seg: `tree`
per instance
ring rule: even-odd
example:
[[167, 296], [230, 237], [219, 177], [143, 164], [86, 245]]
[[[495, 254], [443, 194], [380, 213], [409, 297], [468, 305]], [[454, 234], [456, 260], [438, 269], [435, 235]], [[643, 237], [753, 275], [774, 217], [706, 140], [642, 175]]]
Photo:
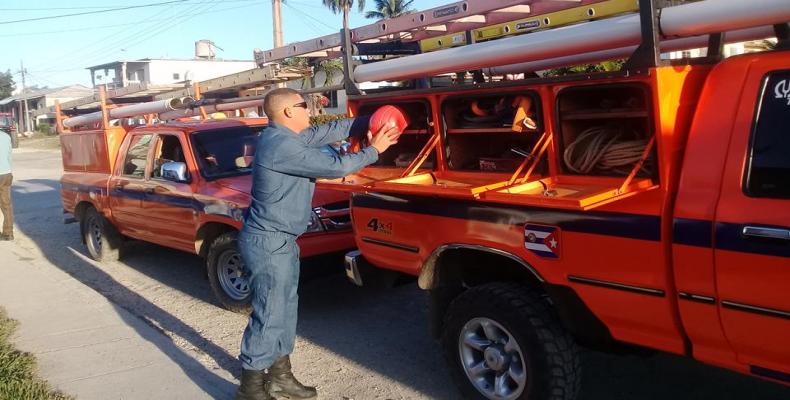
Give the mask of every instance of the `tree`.
[[586, 64], [574, 66], [562, 67], [546, 71], [544, 75], [546, 77], [560, 76], [578, 73], [588, 73], [612, 71], [619, 71], [625, 63], [625, 60], [613, 60], [611, 61], [607, 61], [596, 64]]
[[[331, 10], [335, 14], [342, 12], [350, 10], [353, 6], [355, 2], [354, 0], [322, 0], [322, 3]], [[365, 0], [357, 0], [356, 3], [360, 12], [364, 11], [365, 4]]]
[[0, 72], [0, 99], [2, 99], [11, 96], [12, 92], [16, 89], [12, 74], [9, 70], [4, 73]]
[[375, 6], [373, 11], [369, 11], [365, 14], [365, 18], [381, 20], [382, 19], [393, 18], [410, 13], [413, 11], [410, 7], [414, 0], [374, 0]]
[[[331, 10], [335, 14], [342, 12], [343, 14], [343, 26], [345, 29], [349, 29], [348, 19], [349, 11], [353, 6], [355, 2], [354, 0], [322, 0], [322, 3]], [[365, 0], [356, 0], [359, 12], [364, 12]]]

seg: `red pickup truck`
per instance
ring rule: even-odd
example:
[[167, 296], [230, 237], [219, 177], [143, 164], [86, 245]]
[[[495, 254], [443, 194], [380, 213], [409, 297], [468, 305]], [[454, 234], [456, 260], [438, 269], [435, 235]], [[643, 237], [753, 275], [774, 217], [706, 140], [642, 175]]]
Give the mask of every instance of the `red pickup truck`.
[[[133, 127], [113, 126], [102, 129], [63, 131], [61, 135], [64, 173], [61, 180], [61, 195], [64, 212], [73, 214], [79, 222], [83, 239], [92, 258], [100, 261], [120, 259], [126, 238], [137, 239], [196, 254], [205, 258], [209, 281], [219, 303], [227, 309], [240, 312], [248, 309], [249, 290], [242, 262], [236, 248], [236, 235], [242, 224], [242, 216], [250, 201], [252, 162], [258, 137], [266, 122], [262, 117], [182, 122]], [[307, 233], [299, 241], [303, 257], [339, 252], [354, 247], [350, 226], [347, 194], [319, 188], [315, 193], [311, 223]]]
[[[604, 350], [628, 350], [634, 345], [680, 355], [786, 385], [790, 384], [790, 134], [790, 50], [777, 50], [728, 58], [719, 62], [651, 67], [642, 73], [595, 74], [569, 78], [487, 83], [468, 87], [436, 88], [349, 97], [352, 115], [382, 103], [398, 105], [422, 126], [411, 126], [385, 157], [417, 160], [405, 171], [396, 165], [374, 165], [339, 182], [324, 182], [321, 186], [340, 185], [355, 192], [352, 198], [352, 217], [358, 250], [346, 256], [349, 278], [361, 285], [389, 270], [416, 276], [420, 287], [430, 293], [430, 320], [434, 333], [440, 340], [453, 376], [468, 399], [574, 399], [580, 388], [581, 367], [576, 343]], [[521, 114], [514, 111], [480, 118], [474, 107], [495, 110], [500, 104], [528, 104]], [[530, 116], [531, 124], [524, 124], [518, 115]]]

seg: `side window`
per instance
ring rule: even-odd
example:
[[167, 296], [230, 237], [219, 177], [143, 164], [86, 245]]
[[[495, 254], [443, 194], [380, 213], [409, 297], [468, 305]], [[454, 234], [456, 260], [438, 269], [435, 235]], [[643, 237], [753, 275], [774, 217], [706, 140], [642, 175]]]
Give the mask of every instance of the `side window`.
[[184, 151], [180, 141], [177, 136], [169, 135], [160, 135], [153, 158], [153, 163], [151, 175], [152, 178], [162, 178], [162, 165], [168, 162], [178, 162], [185, 163]]
[[744, 190], [747, 195], [753, 197], [784, 198], [790, 198], [790, 132], [788, 128], [790, 124], [790, 71], [771, 72], [765, 80], [762, 86], [750, 143], [749, 156], [746, 165]]
[[147, 162], [147, 158], [148, 152], [153, 135], [149, 134], [133, 136], [131, 139], [130, 146], [124, 161], [123, 170], [123, 175], [138, 178], [143, 178], [145, 174], [145, 170]]

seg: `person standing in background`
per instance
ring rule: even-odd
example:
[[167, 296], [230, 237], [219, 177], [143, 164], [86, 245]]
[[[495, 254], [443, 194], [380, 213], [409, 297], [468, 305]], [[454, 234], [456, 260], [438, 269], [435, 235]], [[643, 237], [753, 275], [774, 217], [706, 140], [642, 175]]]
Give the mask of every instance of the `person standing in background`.
[[12, 144], [11, 133], [0, 129], [0, 211], [3, 217], [2, 233], [0, 235], [0, 241], [10, 241], [14, 239], [13, 230], [13, 209], [11, 199], [11, 186], [13, 178], [12, 173]]

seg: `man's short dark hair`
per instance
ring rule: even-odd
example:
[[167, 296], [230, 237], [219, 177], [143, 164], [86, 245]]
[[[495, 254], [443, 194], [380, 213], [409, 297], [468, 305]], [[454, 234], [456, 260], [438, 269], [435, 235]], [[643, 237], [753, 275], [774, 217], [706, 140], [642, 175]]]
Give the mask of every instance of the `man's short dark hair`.
[[277, 113], [284, 109], [284, 108], [279, 100], [284, 97], [289, 97], [295, 94], [300, 95], [299, 91], [289, 88], [280, 88], [269, 91], [265, 98], [263, 106], [264, 112], [270, 119], [275, 117]]

